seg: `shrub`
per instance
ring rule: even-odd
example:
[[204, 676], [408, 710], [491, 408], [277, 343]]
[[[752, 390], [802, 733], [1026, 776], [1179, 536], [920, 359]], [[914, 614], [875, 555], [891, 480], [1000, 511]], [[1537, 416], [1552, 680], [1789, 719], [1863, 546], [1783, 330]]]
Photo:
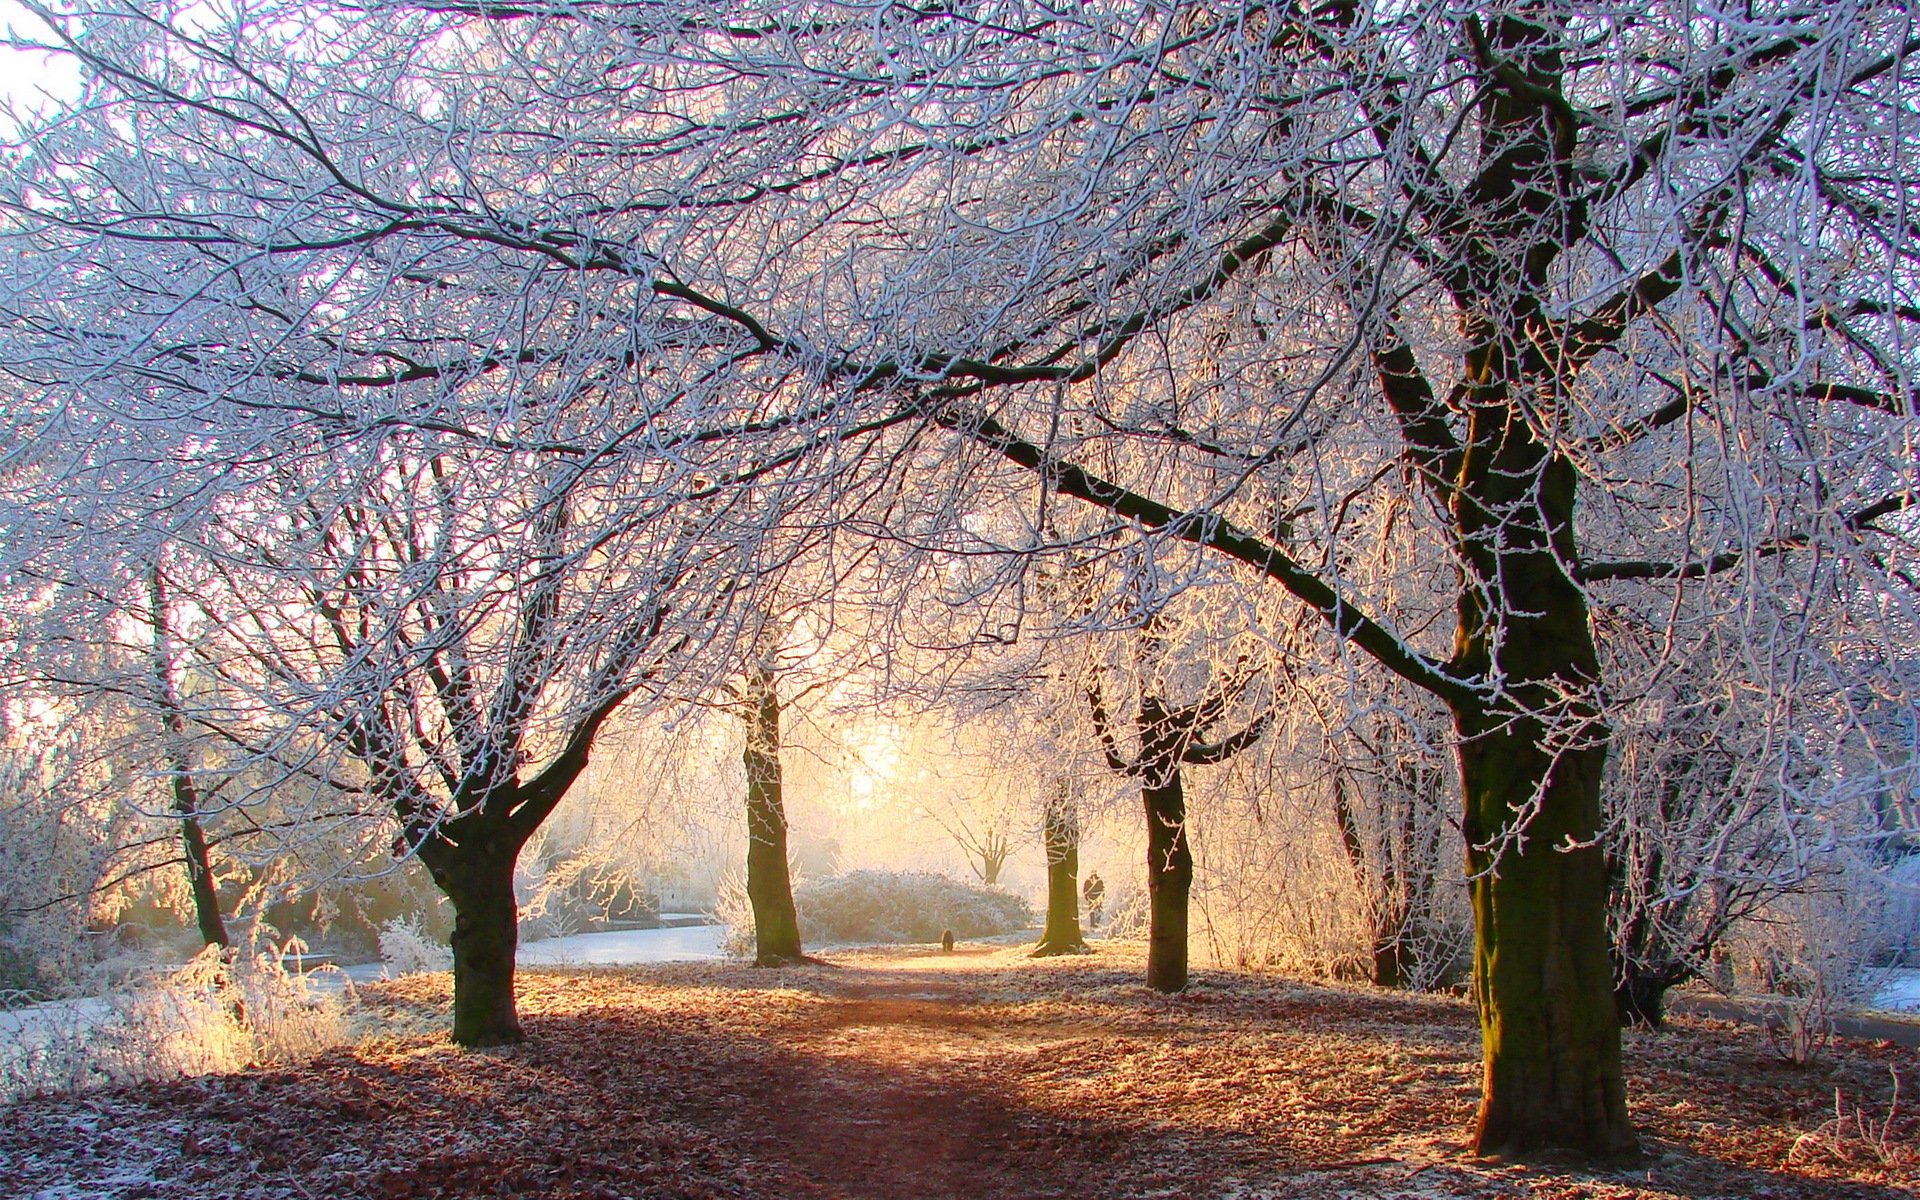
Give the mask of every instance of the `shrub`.
[[1034, 925], [1035, 915], [1027, 900], [996, 888], [988, 888], [931, 873], [865, 870], [804, 882], [794, 890], [803, 938], [813, 942], [920, 943], [938, 941], [943, 931], [950, 928], [957, 938], [977, 938], [1016, 931]]
[[344, 998], [312, 976], [287, 971], [281, 959], [296, 943], [229, 957], [217, 948], [209, 948], [179, 970], [119, 988], [105, 996], [17, 1008], [0, 1016], [0, 1102], [36, 1095], [241, 1069], [250, 1066], [298, 1061], [347, 1040], [351, 1031]]
[[424, 933], [418, 924], [402, 916], [386, 922], [379, 935], [380, 956], [393, 976], [451, 970], [452, 956], [450, 947], [432, 939]]

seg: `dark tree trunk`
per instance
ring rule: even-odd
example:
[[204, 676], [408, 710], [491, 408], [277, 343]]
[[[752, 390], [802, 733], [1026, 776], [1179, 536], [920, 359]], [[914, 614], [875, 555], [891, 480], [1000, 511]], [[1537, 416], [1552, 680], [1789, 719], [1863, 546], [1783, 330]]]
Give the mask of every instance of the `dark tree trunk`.
[[1047, 862], [1048, 894], [1046, 922], [1042, 937], [1033, 952], [1033, 958], [1086, 951], [1079, 916], [1078, 869], [1079, 827], [1077, 786], [1069, 780], [1059, 780], [1048, 798], [1043, 814], [1043, 840]]
[[230, 936], [225, 926], [211, 869], [209, 851], [203, 828], [198, 818], [195, 790], [185, 773], [175, 772], [176, 812], [181, 814], [183, 848], [198, 929], [204, 945], [231, 948]]
[[1398, 989], [1408, 986], [1417, 968], [1416, 950], [1400, 928], [1396, 927], [1390, 931], [1374, 931], [1371, 948], [1371, 982], [1379, 988]]
[[1493, 707], [1466, 698], [1452, 704], [1458, 742], [1471, 901], [1475, 917], [1474, 990], [1483, 1028], [1484, 1082], [1474, 1144], [1482, 1155], [1522, 1155], [1541, 1150], [1576, 1151], [1605, 1158], [1633, 1153], [1638, 1145], [1627, 1112], [1607, 919], [1609, 884], [1606, 860], [1597, 843], [1602, 826], [1601, 787], [1610, 731], [1583, 693], [1599, 678], [1585, 596], [1563, 565], [1577, 560], [1572, 534], [1576, 477], [1572, 466], [1517, 423], [1503, 394], [1500, 403], [1473, 411], [1467, 478], [1475, 487], [1458, 498], [1463, 557], [1482, 584], [1461, 589], [1457, 660], [1479, 676], [1504, 679], [1505, 698]]
[[1148, 832], [1147, 871], [1150, 917], [1146, 982], [1149, 988], [1171, 994], [1183, 990], [1188, 983], [1188, 950], [1189, 902], [1193, 873], [1193, 862], [1185, 828], [1184, 794], [1178, 767], [1168, 770], [1162, 783], [1141, 788]]
[[1661, 968], [1650, 968], [1627, 959], [1616, 967], [1614, 993], [1617, 1015], [1622, 1025], [1653, 1029], [1663, 1027], [1665, 1019], [1665, 998], [1668, 991], [1691, 977], [1692, 972], [1683, 966], [1671, 965]]
[[[1615, 1009], [1605, 913], [1607, 883], [1601, 851], [1589, 843], [1598, 825], [1603, 746], [1562, 750], [1555, 762], [1538, 744], [1542, 731], [1531, 720], [1462, 721], [1462, 777], [1470, 823], [1469, 869], [1476, 925], [1474, 991], [1481, 1018], [1485, 1059], [1482, 1101], [1474, 1135], [1478, 1154], [1520, 1155], [1546, 1148], [1575, 1149], [1604, 1156], [1630, 1152], [1637, 1143], [1626, 1111], [1619, 1024]], [[1477, 844], [1509, 827], [1544, 781], [1544, 795], [1522, 841], [1492, 855]], [[1586, 849], [1562, 850], [1569, 838], [1589, 840]]]
[[1472, 186], [1476, 207], [1461, 252], [1472, 265], [1453, 287], [1466, 348], [1456, 411], [1465, 420], [1447, 496], [1461, 567], [1455, 664], [1471, 677], [1499, 684], [1497, 699], [1455, 695], [1450, 701], [1458, 738], [1471, 899], [1476, 921], [1474, 989], [1483, 1029], [1484, 1081], [1474, 1143], [1481, 1155], [1523, 1155], [1542, 1150], [1612, 1158], [1638, 1149], [1627, 1111], [1607, 923], [1608, 878], [1600, 838], [1602, 776], [1610, 734], [1591, 697], [1601, 678], [1585, 592], [1567, 573], [1581, 559], [1574, 532], [1579, 472], [1558, 446], [1578, 359], [1546, 308], [1550, 266], [1586, 225], [1585, 193], [1572, 161], [1579, 134], [1570, 105], [1542, 102], [1542, 95], [1558, 98], [1568, 30], [1552, 18], [1536, 24], [1530, 10], [1514, 10], [1487, 24], [1488, 57], [1527, 82], [1486, 88], [1481, 101], [1486, 145], [1495, 147]]
[[517, 943], [517, 902], [513, 886], [515, 852], [487, 854], [484, 845], [469, 849], [463, 845], [440, 858], [432, 873], [454, 908], [455, 920], [452, 936], [454, 999], [453, 1040], [462, 1046], [473, 1047], [513, 1044], [526, 1038], [518, 1019], [514, 990]]
[[175, 667], [165, 580], [156, 561], [148, 573], [149, 620], [153, 635], [152, 649], [157, 701], [164, 728], [164, 751], [174, 798], [173, 808], [181, 821], [183, 853], [198, 928], [204, 945], [231, 948], [230, 937], [224, 923], [213, 876], [208, 845], [200, 817], [202, 807], [198, 787], [194, 779], [188, 740], [188, 725], [175, 678]]
[[746, 888], [755, 923], [756, 966], [772, 967], [804, 960], [788, 862], [788, 828], [784, 812], [780, 756], [780, 701], [770, 674], [758, 669], [749, 676], [747, 703], [748, 728], [743, 758], [747, 784], [746, 806], [749, 841], [747, 855]]

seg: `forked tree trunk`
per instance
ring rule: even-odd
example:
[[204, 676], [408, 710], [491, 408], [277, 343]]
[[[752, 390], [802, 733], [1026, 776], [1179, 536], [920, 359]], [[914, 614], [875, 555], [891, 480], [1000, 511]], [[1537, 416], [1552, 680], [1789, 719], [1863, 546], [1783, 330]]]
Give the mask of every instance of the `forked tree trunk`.
[[1076, 784], [1060, 779], [1049, 796], [1043, 812], [1043, 841], [1046, 855], [1048, 896], [1046, 922], [1042, 937], [1031, 955], [1037, 957], [1083, 952], [1087, 949], [1080, 925], [1078, 881], [1079, 822]]
[[755, 924], [756, 965], [767, 968], [804, 960], [788, 862], [788, 827], [784, 812], [780, 756], [780, 703], [771, 675], [758, 669], [749, 677], [747, 704], [748, 729], [743, 756], [747, 787], [746, 803], [748, 834], [746, 889]]
[[434, 878], [451, 902], [455, 915], [452, 937], [454, 997], [453, 1040], [462, 1046], [475, 1047], [512, 1044], [524, 1041], [525, 1035], [518, 1018], [514, 990], [517, 943], [517, 904], [513, 883], [515, 853], [486, 854], [484, 848], [477, 847], [444, 857], [433, 870]]
[[1644, 966], [1628, 958], [1616, 966], [1614, 993], [1616, 1011], [1622, 1025], [1656, 1029], [1664, 1025], [1666, 1013], [1665, 1002], [1667, 991], [1692, 977], [1693, 972], [1682, 964], [1670, 964], [1659, 968]]
[[1185, 829], [1184, 795], [1178, 767], [1171, 769], [1163, 782], [1141, 788], [1148, 834], [1147, 877], [1150, 917], [1146, 982], [1151, 989], [1166, 993], [1183, 991], [1188, 981], [1188, 936], [1189, 902], [1193, 873], [1193, 861]]

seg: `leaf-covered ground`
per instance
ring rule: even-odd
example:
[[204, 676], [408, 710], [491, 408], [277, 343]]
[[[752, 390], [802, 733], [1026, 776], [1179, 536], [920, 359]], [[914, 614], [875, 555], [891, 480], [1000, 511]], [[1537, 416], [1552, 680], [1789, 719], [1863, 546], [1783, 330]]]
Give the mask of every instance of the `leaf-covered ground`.
[[[1606, 1173], [1477, 1163], [1462, 1153], [1475, 1095], [1477, 1032], [1461, 1001], [1306, 986], [1260, 977], [1202, 972], [1188, 994], [1166, 999], [1139, 987], [1136, 951], [1036, 962], [997, 947], [947, 956], [908, 950], [837, 955], [833, 965], [770, 972], [719, 964], [522, 974], [521, 1005], [531, 1041], [508, 1051], [458, 1052], [440, 1032], [449, 1000], [447, 976], [422, 976], [365, 989], [361, 998], [379, 1035], [301, 1066], [0, 1108], [0, 1194], [37, 1198], [568, 1197], [1188, 1197], [1465, 1196], [1910, 1197], [1920, 1168], [1920, 1120], [1892, 1108], [1894, 1082], [1920, 1108], [1920, 1054], [1884, 1045], [1843, 1043], [1812, 1069], [1783, 1064], [1756, 1031], [1700, 1022], [1628, 1039], [1632, 1093], [1648, 1156], [1636, 1170]], [[1848, 1117], [1844, 1134], [1834, 1130], [1836, 1088]]]

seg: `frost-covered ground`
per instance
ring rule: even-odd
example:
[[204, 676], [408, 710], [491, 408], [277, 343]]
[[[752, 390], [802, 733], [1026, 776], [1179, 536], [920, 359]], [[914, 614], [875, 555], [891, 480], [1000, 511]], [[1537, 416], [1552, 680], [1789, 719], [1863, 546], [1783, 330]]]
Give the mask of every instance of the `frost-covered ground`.
[[1478, 1084], [1478, 1028], [1466, 1002], [1202, 970], [1188, 994], [1165, 998], [1142, 987], [1139, 947], [1107, 944], [1091, 956], [1031, 961], [1022, 947], [900, 948], [831, 954], [829, 964], [771, 972], [720, 962], [523, 975], [520, 1006], [531, 1040], [516, 1049], [461, 1053], [444, 1036], [450, 982], [443, 972], [368, 986], [362, 1003], [394, 1031], [287, 1067], [0, 1107], [0, 1192], [43, 1200], [296, 1200], [317, 1197], [394, 1200], [468, 1196], [689, 1198], [916, 1197], [926, 1200], [1320, 1200], [1324, 1197], [1647, 1200], [1909, 1200], [1920, 1169], [1920, 1124], [1903, 1106], [1890, 1122], [1895, 1074], [1909, 1086], [1920, 1063], [1910, 1051], [1873, 1043], [1839, 1043], [1811, 1069], [1784, 1064], [1756, 1029], [1695, 1021], [1627, 1039], [1629, 1087], [1648, 1157], [1629, 1171], [1478, 1162], [1463, 1153]]
[[[187, 1024], [204, 1023], [204, 1005], [192, 1002], [191, 989], [177, 997], [164, 991], [163, 976], [156, 976], [152, 993], [58, 1000], [0, 1012], [0, 1099], [45, 1090], [58, 1090], [138, 1076], [140, 1065], [128, 1059], [151, 1059], [142, 1046], [178, 1044]], [[586, 934], [523, 943], [518, 960], [524, 966], [624, 966], [711, 961], [723, 958], [721, 926], [699, 926]], [[338, 998], [349, 987], [374, 983], [390, 977], [387, 965], [376, 963], [310, 971], [297, 982], [314, 995]], [[184, 1026], [179, 1032], [165, 1027], [170, 1022]], [[101, 1044], [110, 1035], [111, 1047]]]

